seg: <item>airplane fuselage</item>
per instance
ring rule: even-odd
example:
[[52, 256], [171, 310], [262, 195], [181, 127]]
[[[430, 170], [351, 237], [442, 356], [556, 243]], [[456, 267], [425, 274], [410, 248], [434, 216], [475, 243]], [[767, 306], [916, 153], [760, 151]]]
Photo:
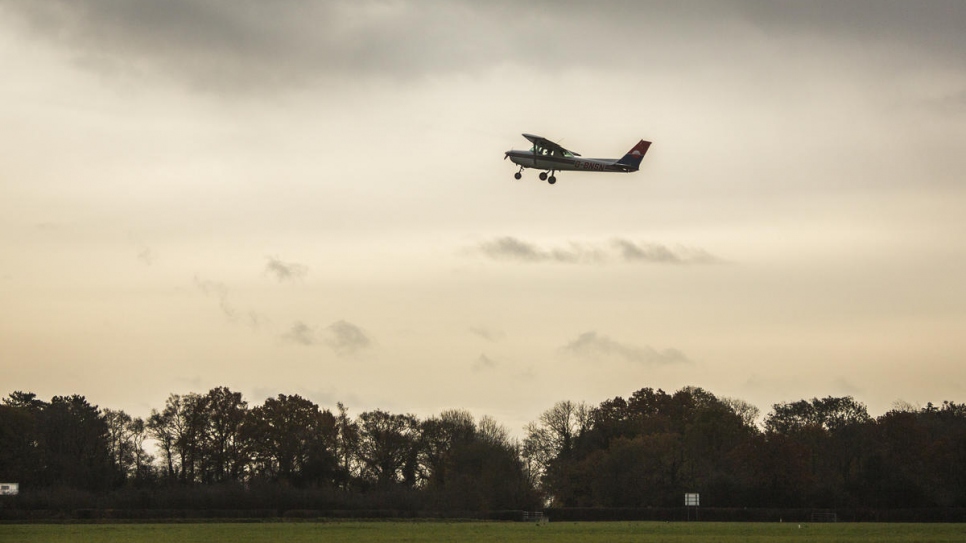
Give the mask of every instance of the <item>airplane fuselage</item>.
[[555, 171], [584, 171], [607, 172], [632, 172], [637, 170], [631, 166], [619, 163], [617, 159], [606, 159], [559, 156], [551, 156], [530, 151], [512, 150], [506, 152], [506, 156], [514, 163], [527, 168]]

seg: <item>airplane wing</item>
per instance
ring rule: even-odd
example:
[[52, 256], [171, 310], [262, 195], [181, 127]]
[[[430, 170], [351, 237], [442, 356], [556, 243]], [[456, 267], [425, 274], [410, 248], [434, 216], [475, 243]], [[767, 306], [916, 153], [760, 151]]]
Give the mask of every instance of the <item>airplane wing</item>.
[[581, 156], [580, 154], [566, 149], [554, 142], [540, 136], [524, 133], [523, 136], [533, 144], [546, 149], [558, 151], [562, 154], [570, 154], [574, 156]]

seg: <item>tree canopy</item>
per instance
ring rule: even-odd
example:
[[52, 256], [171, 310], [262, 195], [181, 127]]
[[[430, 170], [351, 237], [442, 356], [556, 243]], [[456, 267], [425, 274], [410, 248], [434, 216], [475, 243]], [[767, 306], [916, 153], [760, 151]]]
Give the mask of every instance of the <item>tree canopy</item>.
[[759, 423], [757, 408], [739, 399], [722, 398], [695, 386], [670, 393], [645, 387], [626, 397], [613, 397], [596, 405], [559, 401], [526, 426], [519, 441], [495, 420], [455, 408], [427, 418], [375, 409], [352, 416], [341, 402], [334, 413], [301, 396], [280, 394], [254, 406], [226, 386], [203, 393], [172, 394], [145, 419], [94, 405], [81, 395], [55, 396], [46, 402], [30, 392], [15, 391], [0, 402], [0, 480], [19, 482], [21, 490], [70, 489], [103, 494], [130, 488], [149, 490], [234, 487], [325, 490], [340, 507], [381, 505], [385, 495], [408, 507], [480, 511], [541, 507], [678, 507], [685, 492], [701, 492], [703, 505], [722, 507], [862, 507], [895, 508], [966, 506], [966, 405], [949, 402], [920, 408], [904, 405], [875, 418], [853, 397], [829, 397], [775, 404]]

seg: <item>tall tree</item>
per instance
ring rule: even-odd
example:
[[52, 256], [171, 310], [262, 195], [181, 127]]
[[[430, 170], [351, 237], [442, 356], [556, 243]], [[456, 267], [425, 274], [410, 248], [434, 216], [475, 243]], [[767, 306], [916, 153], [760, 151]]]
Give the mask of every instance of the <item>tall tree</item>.
[[421, 438], [420, 448], [421, 456], [421, 478], [427, 480], [430, 487], [441, 488], [446, 486], [447, 480], [447, 470], [452, 450], [457, 444], [469, 442], [475, 438], [476, 430], [472, 415], [468, 411], [455, 410], [443, 411], [438, 417], [432, 417], [422, 421], [420, 430]]
[[144, 445], [150, 435], [147, 424], [143, 418], [135, 417], [130, 422], [128, 427], [130, 434], [130, 439], [133, 447], [134, 461], [134, 474], [135, 482], [139, 484], [152, 481], [155, 477], [153, 466], [154, 457], [144, 449]]
[[108, 430], [108, 446], [112, 462], [117, 473], [125, 480], [129, 476], [134, 474], [135, 454], [132, 429], [131, 430], [132, 417], [123, 411], [106, 408], [102, 414]]
[[247, 416], [247, 405], [240, 392], [234, 392], [225, 387], [216, 387], [208, 392], [202, 403], [207, 424], [202, 440], [201, 451], [203, 459], [203, 481], [211, 482], [239, 481], [248, 463], [247, 452], [242, 435], [242, 428]]
[[177, 411], [171, 407], [172, 398], [169, 397], [164, 411], [152, 410], [146, 424], [147, 435], [156, 440], [158, 449], [160, 449], [164, 463], [163, 469], [164, 475], [168, 482], [173, 482], [177, 480], [181, 464], [176, 464], [176, 452], [177, 430], [175, 420]]
[[541, 414], [537, 422], [531, 422], [526, 427], [526, 436], [524, 440], [521, 453], [528, 466], [535, 469], [543, 491], [552, 496], [561, 493], [562, 487], [568, 480], [566, 476], [561, 475], [570, 459], [576, 439], [589, 427], [591, 419], [591, 411], [588, 405], [582, 402], [576, 403], [569, 401], [559, 401], [550, 409]]
[[337, 437], [336, 418], [327, 410], [323, 411], [313, 402], [297, 395], [288, 396], [280, 394], [275, 398], [268, 398], [263, 405], [251, 409], [251, 421], [247, 431], [251, 438], [253, 452], [262, 475], [277, 481], [283, 481], [297, 485], [332, 485], [341, 479], [335, 454]]
[[389, 488], [400, 483], [410, 488], [415, 486], [418, 454], [419, 430], [418, 420], [412, 415], [391, 414], [379, 409], [362, 413], [359, 417], [360, 438], [359, 445], [359, 456], [364, 468], [363, 475], [371, 481], [379, 488]]
[[184, 395], [171, 394], [166, 401], [164, 410], [156, 417], [151, 417], [152, 427], [161, 433], [163, 446], [169, 439], [174, 453], [169, 461], [169, 473], [176, 472], [180, 482], [188, 484], [201, 481], [203, 469], [202, 462], [204, 455], [208, 429], [207, 397], [194, 393], [189, 393]]
[[339, 401], [337, 404], [338, 412], [336, 419], [336, 431], [337, 435], [336, 454], [340, 467], [342, 479], [339, 483], [343, 489], [348, 489], [352, 480], [361, 477], [361, 462], [359, 458], [360, 434], [359, 424], [349, 417], [347, 408]]
[[56, 396], [41, 410], [38, 422], [39, 455], [43, 471], [42, 481], [47, 486], [62, 486], [94, 491], [108, 489], [117, 479], [117, 473], [112, 466], [108, 440], [108, 428], [97, 406], [90, 404], [82, 395]]
[[777, 435], [788, 447], [795, 447], [805, 451], [807, 455], [811, 483], [805, 493], [805, 505], [819, 507], [836, 507], [848, 505], [851, 499], [849, 490], [856, 482], [862, 458], [868, 454], [863, 450], [869, 446], [870, 428], [873, 422], [864, 405], [849, 396], [839, 398], [830, 396], [822, 399], [803, 400], [791, 403], [776, 404], [765, 420], [766, 439], [775, 440]]
[[29, 485], [35, 485], [41, 482], [43, 468], [39, 448], [39, 417], [46, 404], [36, 399], [35, 394], [18, 392], [12, 394], [0, 404], [0, 479], [7, 481], [14, 481]]

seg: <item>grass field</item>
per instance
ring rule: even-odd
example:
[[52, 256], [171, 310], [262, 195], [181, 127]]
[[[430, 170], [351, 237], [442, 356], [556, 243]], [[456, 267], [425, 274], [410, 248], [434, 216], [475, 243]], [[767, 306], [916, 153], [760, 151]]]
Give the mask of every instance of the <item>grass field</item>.
[[799, 525], [795, 523], [669, 523], [648, 522], [552, 523], [543, 526], [521, 523], [445, 522], [320, 522], [316, 523], [232, 523], [186, 524], [0, 524], [0, 543], [165, 543], [261, 543], [275, 542], [296, 543], [319, 542], [329, 543], [432, 542], [584, 543], [593, 542], [668, 542], [734, 543], [753, 542], [876, 542], [955, 542], [966, 542], [966, 524], [898, 524], [848, 523]]

